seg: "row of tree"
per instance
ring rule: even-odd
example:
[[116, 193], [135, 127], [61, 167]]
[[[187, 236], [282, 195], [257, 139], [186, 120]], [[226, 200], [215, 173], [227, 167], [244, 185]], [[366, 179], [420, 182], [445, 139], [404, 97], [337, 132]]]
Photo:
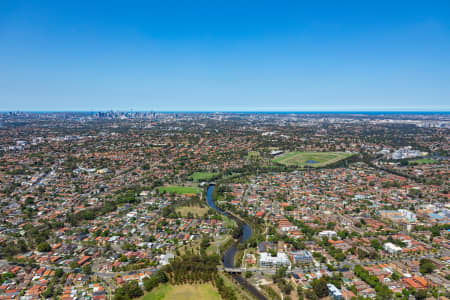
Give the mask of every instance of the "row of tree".
[[[144, 289], [149, 292], [161, 284], [168, 283], [176, 285], [181, 284], [193, 284], [210, 282], [217, 287], [219, 293], [223, 299], [232, 300], [237, 299], [234, 291], [226, 286], [223, 279], [217, 272], [217, 265], [219, 262], [219, 257], [215, 255], [211, 256], [187, 254], [176, 258], [152, 276], [143, 280]], [[127, 300], [139, 297], [143, 294], [143, 290], [139, 286], [136, 281], [131, 281], [116, 289], [114, 300]], [[202, 243], [205, 247], [209, 242], [205, 239]]]
[[354, 268], [354, 273], [360, 278], [372, 287], [374, 288], [377, 294], [377, 298], [380, 299], [391, 299], [393, 294], [391, 290], [385, 285], [381, 283], [379, 279], [376, 276], [372, 275], [360, 265], [356, 265]]
[[143, 291], [136, 280], [134, 280], [124, 284], [120, 287], [115, 290], [114, 300], [128, 300], [139, 297], [143, 295]]
[[235, 292], [230, 288], [225, 285], [223, 278], [217, 274], [214, 276], [214, 280], [213, 282], [218, 290], [219, 293], [222, 299], [229, 300], [236, 300], [237, 298]]

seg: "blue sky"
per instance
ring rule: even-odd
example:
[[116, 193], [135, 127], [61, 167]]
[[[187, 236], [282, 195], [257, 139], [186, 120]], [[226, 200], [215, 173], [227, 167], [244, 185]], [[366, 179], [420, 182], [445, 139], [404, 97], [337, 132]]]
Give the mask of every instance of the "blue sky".
[[450, 110], [450, 1], [204, 1], [200, 0], [178, 1], [38, 1], [2, 0], [0, 4], [0, 110], [202, 110], [250, 111], [359, 110]]

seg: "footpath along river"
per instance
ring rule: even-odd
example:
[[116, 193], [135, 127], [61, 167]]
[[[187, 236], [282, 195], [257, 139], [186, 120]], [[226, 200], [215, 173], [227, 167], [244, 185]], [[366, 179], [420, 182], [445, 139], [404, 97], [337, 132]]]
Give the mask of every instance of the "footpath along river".
[[[249, 224], [245, 223], [233, 216], [224, 211], [216, 206], [212, 197], [215, 186], [211, 184], [208, 187], [206, 196], [208, 205], [215, 210], [224, 215], [235, 221], [238, 225], [242, 227], [242, 234], [238, 243], [233, 243], [225, 252], [223, 258], [224, 268], [234, 268], [234, 262], [235, 256], [237, 252], [237, 244], [246, 242], [252, 235], [252, 230]], [[258, 299], [263, 300], [268, 300], [257, 288], [252, 285], [245, 279], [241, 276], [236, 274], [230, 274], [233, 278], [253, 295]]]

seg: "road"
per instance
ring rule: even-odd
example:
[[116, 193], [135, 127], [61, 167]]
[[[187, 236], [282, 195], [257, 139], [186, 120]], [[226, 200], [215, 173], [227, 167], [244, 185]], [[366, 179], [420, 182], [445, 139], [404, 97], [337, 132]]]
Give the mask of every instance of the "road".
[[[155, 272], [159, 269], [154, 267], [148, 267], [150, 268], [145, 268], [137, 270], [128, 271], [114, 272], [105, 272], [93, 271], [92, 274], [93, 275], [100, 277], [104, 279], [108, 279], [113, 278], [120, 274], [121, 275], [130, 275], [138, 273], [150, 271]], [[44, 267], [48, 269], [56, 269], [60, 268], [61, 269], [65, 272], [67, 273], [75, 271], [72, 268], [63, 266], [56, 266], [44, 264], [40, 264], [39, 263], [40, 267]], [[0, 266], [3, 266], [8, 264], [15, 265], [21, 265], [16, 263], [11, 263], [6, 260], [2, 259], [0, 259]]]
[[[350, 267], [351, 270], [357, 265], [367, 266], [374, 265], [382, 264], [386, 264], [397, 261], [401, 262], [407, 260], [418, 260], [426, 258], [437, 258], [448, 255], [448, 250], [443, 250], [441, 253], [431, 254], [414, 257], [410, 258], [406, 257], [400, 257], [388, 259], [374, 260], [365, 261], [361, 262], [347, 261], [341, 262], [335, 267], [338, 269], [343, 269], [346, 267]], [[221, 267], [218, 269], [230, 272], [237, 272], [242, 273], [247, 271], [259, 273], [270, 274], [276, 274], [276, 268], [261, 267], [239, 268], [225, 268]], [[300, 267], [294, 268], [289, 271], [290, 273], [303, 274], [307, 274], [327, 270], [327, 266], [321, 263], [319, 267], [314, 267], [314, 266], [302, 268]]]

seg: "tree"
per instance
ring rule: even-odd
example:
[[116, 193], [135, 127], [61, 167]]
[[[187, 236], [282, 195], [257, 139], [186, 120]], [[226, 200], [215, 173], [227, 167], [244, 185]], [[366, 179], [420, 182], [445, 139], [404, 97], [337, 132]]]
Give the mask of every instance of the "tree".
[[401, 275], [399, 273], [395, 272], [391, 275], [391, 279], [394, 281], [397, 281], [401, 279]]
[[75, 269], [79, 267], [79, 266], [77, 262], [78, 261], [73, 261], [70, 263], [70, 267], [73, 269]]
[[51, 251], [51, 247], [48, 242], [42, 242], [37, 245], [37, 250], [40, 252], [47, 252]]
[[128, 295], [132, 298], [134, 298], [139, 297], [143, 295], [143, 291], [142, 290], [139, 286], [137, 281], [133, 280], [127, 285], [127, 289]]
[[318, 279], [314, 279], [312, 282], [312, 287], [315, 294], [320, 298], [322, 298], [328, 296], [329, 293], [327, 285], [327, 282], [325, 278], [322, 278]]
[[332, 222], [328, 222], [327, 227], [328, 230], [333, 230], [335, 228], [336, 224], [337, 223]]
[[157, 281], [152, 278], [147, 278], [147, 277], [143, 279], [143, 282], [145, 291], [150, 291], [157, 286]]
[[433, 272], [433, 271], [436, 267], [431, 260], [427, 259], [421, 259], [420, 262], [420, 272], [423, 274], [428, 274]]
[[376, 288], [377, 298], [378, 299], [384, 300], [388, 300], [392, 299], [392, 295], [393, 293], [389, 288], [388, 286], [384, 285], [380, 285], [380, 286]]
[[301, 300], [305, 299], [304, 298], [304, 295], [303, 288], [299, 285], [297, 288], [298, 299]]
[[144, 285], [144, 289], [147, 291], [150, 291], [161, 283], [164, 283], [168, 281], [168, 279], [166, 273], [160, 270], [158, 272], [151, 277], [149, 278], [145, 277], [143, 281]]
[[276, 273], [271, 277], [273, 277], [273, 281], [276, 282], [282, 279], [286, 276], [287, 267], [285, 266], [281, 266], [283, 267], [277, 268]]
[[143, 292], [138, 283], [136, 280], [134, 280], [127, 283], [126, 283], [121, 287], [117, 289], [115, 293], [114, 300], [126, 300], [135, 298], [139, 297], [143, 295]]
[[312, 289], [309, 289], [305, 291], [305, 295], [307, 299], [312, 300], [318, 300], [319, 298], [316, 294]]
[[86, 275], [92, 274], [92, 272], [91, 265], [89, 264], [87, 264], [83, 266], [82, 269], [83, 273], [88, 274]]
[[285, 280], [284, 279], [280, 281], [279, 281], [278, 285], [280, 289], [285, 295], [289, 295], [292, 291], [293, 289], [292, 285]]
[[392, 298], [392, 292], [388, 287], [388, 286], [382, 284], [376, 276], [372, 275], [360, 265], [356, 265], [354, 268], [354, 273], [360, 278], [372, 287], [374, 288], [377, 293], [377, 297], [378, 299], [387, 300]]
[[425, 290], [418, 290], [415, 292], [415, 296], [417, 300], [421, 300], [426, 299], [427, 295], [427, 291]]
[[49, 298], [53, 296], [54, 294], [54, 289], [53, 285], [49, 285], [46, 290], [42, 293], [42, 296], [45, 298]]
[[61, 278], [64, 274], [64, 273], [63, 269], [59, 268], [55, 270], [55, 272], [54, 276], [57, 278]]
[[376, 250], [380, 250], [382, 247], [382, 246], [379, 240], [377, 239], [372, 239], [370, 242], [372, 247], [376, 249]]
[[28, 248], [26, 243], [25, 240], [21, 239], [20, 239], [17, 244], [18, 247], [20, 252], [24, 252], [28, 251]]

